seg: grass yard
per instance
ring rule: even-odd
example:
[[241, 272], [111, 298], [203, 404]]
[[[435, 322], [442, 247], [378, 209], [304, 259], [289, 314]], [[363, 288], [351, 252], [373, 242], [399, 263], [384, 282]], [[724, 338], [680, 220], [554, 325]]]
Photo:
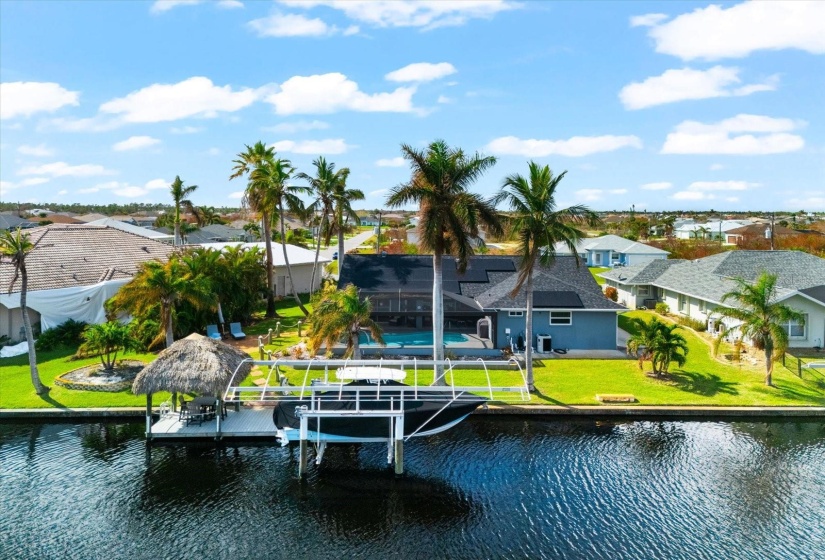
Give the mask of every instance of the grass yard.
[[608, 267], [589, 267], [590, 272], [594, 277], [596, 281], [599, 285], [603, 285], [605, 283], [605, 279], [597, 275], [610, 270], [612, 270]]

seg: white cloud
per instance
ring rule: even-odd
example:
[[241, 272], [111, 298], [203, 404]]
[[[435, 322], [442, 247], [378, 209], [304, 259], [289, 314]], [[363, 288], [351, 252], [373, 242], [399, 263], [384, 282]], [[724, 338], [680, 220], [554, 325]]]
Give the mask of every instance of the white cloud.
[[672, 20], [652, 27], [648, 33], [655, 40], [657, 52], [673, 55], [686, 60], [698, 59], [713, 60], [730, 57], [741, 58], [760, 50], [798, 49], [816, 54], [825, 53], [825, 2], [814, 0], [810, 1], [751, 1], [738, 4], [726, 9], [718, 5], [710, 5], [679, 16]]
[[148, 190], [166, 189], [170, 187], [171, 182], [163, 179], [154, 179], [147, 182], [144, 187]]
[[784, 202], [786, 208], [794, 209], [803, 208], [808, 211], [821, 210], [825, 210], [825, 197], [821, 193], [805, 192], [803, 197], [796, 197], [788, 199]]
[[245, 191], [233, 191], [235, 192], [231, 192], [228, 196], [228, 198], [233, 199], [242, 199], [245, 193]]
[[628, 189], [620, 188], [618, 189], [612, 189], [608, 191], [611, 194], [626, 194], [628, 191]]
[[288, 14], [276, 13], [267, 17], [253, 20], [246, 25], [261, 37], [297, 37], [301, 36], [314, 37], [333, 35], [340, 31], [337, 27], [329, 25], [319, 18], [310, 19], [300, 14]]
[[0, 194], [7, 192], [15, 188], [15, 184], [11, 182], [7, 181], [0, 181]]
[[671, 189], [673, 186], [673, 184], [669, 182], [654, 182], [652, 183], [647, 183], [640, 186], [640, 189], [645, 190], [650, 190], [654, 191]]
[[282, 4], [297, 8], [312, 8], [318, 6], [325, 6], [343, 11], [348, 18], [377, 27], [419, 27], [426, 31], [439, 27], [464, 25], [469, 19], [480, 18], [489, 19], [498, 13], [518, 8], [519, 4], [506, 0], [469, 0], [455, 1], [433, 0], [422, 1], [406, 0], [281, 0]]
[[215, 147], [208, 149], [206, 153], [210, 156], [217, 156], [221, 154], [223, 152], [218, 148]]
[[413, 63], [385, 75], [385, 79], [394, 82], [426, 82], [435, 80], [458, 72], [453, 65], [447, 62], [435, 63], [430, 63], [422, 62], [420, 63]]
[[730, 180], [728, 181], [699, 181], [691, 183], [685, 190], [674, 193], [671, 198], [675, 200], [691, 201], [712, 200], [723, 200], [729, 202], [737, 202], [740, 198], [737, 196], [720, 194], [716, 193], [737, 192], [742, 192], [751, 190], [763, 186], [759, 183], [743, 181]]
[[306, 76], [295, 76], [282, 83], [279, 91], [267, 97], [266, 101], [274, 105], [276, 113], [283, 114], [331, 113], [343, 110], [349, 110], [365, 112], [413, 112], [412, 96], [416, 87], [400, 87], [389, 93], [366, 94], [360, 90], [358, 84], [340, 73], [327, 73], [329, 74]]
[[696, 70], [688, 68], [666, 70], [662, 75], [648, 78], [642, 82], [635, 82], [623, 87], [618, 95], [626, 109], [634, 110], [678, 101], [749, 95], [761, 91], [772, 91], [776, 89], [778, 78], [774, 76], [769, 78], [763, 83], [732, 87], [741, 84], [739, 76], [740, 69], [733, 67], [715, 66], [707, 70]]
[[638, 16], [632, 16], [630, 19], [630, 27], [651, 27], [656, 25], [669, 18], [669, 15], [658, 13], [650, 13]]
[[453, 102], [453, 99], [443, 95], [440, 95], [437, 99], [437, 103], [442, 104], [448, 104]]
[[788, 133], [803, 126], [805, 122], [784, 118], [775, 118], [758, 115], [741, 114], [710, 125], [694, 121], [685, 121], [677, 125], [674, 132], [668, 133], [661, 154], [715, 154], [738, 155], [760, 155], [792, 152], [802, 149], [805, 144], [803, 137]]
[[148, 136], [132, 136], [125, 140], [118, 142], [113, 145], [112, 149], [116, 151], [126, 151], [139, 149], [155, 145], [161, 142], [159, 139]]
[[45, 144], [40, 144], [36, 146], [22, 145], [17, 149], [18, 153], [25, 155], [36, 157], [47, 157], [53, 155], [54, 151], [46, 146]]
[[179, 6], [188, 6], [200, 4], [203, 0], [156, 0], [150, 8], [150, 12], [154, 14], [165, 12]]
[[375, 165], [379, 167], [403, 167], [406, 163], [405, 158], [398, 156], [400, 157], [388, 158], [380, 159], [375, 162]]
[[7, 181], [0, 181], [0, 193], [12, 190], [17, 188], [31, 186], [36, 186], [42, 184], [48, 183], [50, 181], [48, 178], [38, 177], [32, 177], [23, 180], [18, 183], [14, 183]]
[[279, 133], [292, 133], [328, 129], [330, 125], [325, 122], [317, 120], [310, 121], [301, 121], [280, 123], [270, 127], [264, 127], [262, 130]]
[[174, 134], [192, 134], [200, 132], [204, 130], [204, 127], [186, 126], [181, 127], [174, 127], [170, 129], [170, 132]]
[[70, 165], [64, 162], [55, 162], [47, 164], [28, 166], [19, 170], [17, 174], [22, 176], [33, 175], [48, 175], [52, 177], [61, 177], [65, 176], [80, 177], [84, 177], [115, 174], [115, 172], [107, 169], [100, 165], [92, 164]]
[[93, 187], [78, 190], [77, 192], [83, 194], [88, 194], [103, 191], [108, 191], [119, 197], [128, 198], [137, 198], [145, 196], [152, 190], [163, 188], [168, 188], [170, 182], [160, 179], [153, 179], [142, 186], [132, 185], [125, 182], [111, 181], [98, 184]]
[[178, 120], [189, 117], [215, 117], [220, 112], [234, 112], [253, 104], [262, 94], [260, 90], [246, 89], [235, 91], [229, 85], [221, 87], [214, 85], [210, 79], [203, 77], [193, 77], [175, 84], [154, 84], [133, 92], [124, 97], [111, 100], [100, 106], [100, 112], [118, 115], [123, 121], [133, 123], [146, 123]]
[[713, 171], [717, 171], [725, 169], [726, 167], [725, 165], [716, 163], [717, 164], [712, 164], [709, 168], [709, 170]]
[[680, 191], [675, 193], [671, 196], [674, 200], [695, 201], [716, 198], [705, 193], [701, 192], [689, 191]]
[[570, 157], [579, 157], [602, 152], [608, 152], [627, 147], [642, 148], [642, 141], [637, 136], [624, 136], [605, 135], [601, 136], [578, 136], [565, 140], [552, 140], [522, 139], [512, 136], [496, 138], [486, 145], [486, 150], [501, 155], [516, 155], [528, 157], [542, 157], [552, 155], [560, 155]]
[[39, 112], [53, 112], [65, 106], [79, 106], [79, 92], [68, 91], [57, 83], [51, 82], [6, 82], [0, 84], [0, 119], [7, 119], [22, 116], [27, 117]]
[[63, 189], [59, 191], [58, 190], [57, 195], [62, 196], [67, 195], [69, 191], [65, 189]]
[[89, 118], [57, 118], [46, 120], [38, 125], [38, 130], [50, 130], [54, 129], [67, 132], [103, 132], [113, 130], [123, 125], [120, 119], [97, 115]]
[[244, 4], [239, 0], [220, 0], [217, 2], [217, 6], [222, 9], [235, 9], [244, 8]]
[[586, 201], [597, 201], [603, 198], [604, 191], [600, 189], [581, 189], [576, 191], [575, 191], [574, 195], [579, 199]]
[[376, 190], [370, 191], [367, 196], [376, 196], [387, 193], [390, 189], [378, 189]]
[[354, 146], [349, 145], [342, 139], [327, 139], [323, 140], [314, 140], [300, 141], [284, 140], [273, 143], [272, 147], [278, 152], [321, 155], [324, 154], [339, 154], [344, 153]]

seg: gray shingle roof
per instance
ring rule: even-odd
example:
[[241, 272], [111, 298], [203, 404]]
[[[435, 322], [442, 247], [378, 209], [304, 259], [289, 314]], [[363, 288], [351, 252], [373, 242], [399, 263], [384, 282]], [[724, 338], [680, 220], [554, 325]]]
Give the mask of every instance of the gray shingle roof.
[[612, 270], [601, 273], [600, 276], [605, 278], [622, 282], [624, 284], [648, 284], [656, 279], [666, 270], [673, 265], [684, 261], [680, 259], [657, 259], [647, 263], [643, 263], [626, 267], [619, 267]]
[[[92, 226], [87, 224], [67, 225], [61, 224], [33, 228], [28, 231], [32, 243], [37, 243], [37, 247], [26, 258], [29, 284], [28, 289], [32, 291], [93, 285], [106, 280], [132, 278], [141, 262], [155, 258], [166, 260], [175, 249], [171, 246], [113, 228], [104, 226]], [[14, 266], [9, 262], [3, 260], [0, 264], [0, 289], [7, 292], [14, 273]], [[19, 278], [11, 291], [20, 290]]]
[[203, 227], [198, 230], [191, 232], [186, 235], [186, 240], [187, 244], [199, 244], [220, 241], [227, 241], [246, 240], [248, 234], [242, 229], [237, 229], [221, 224], [212, 224]]
[[18, 228], [27, 228], [31, 227], [36, 223], [16, 216], [5, 214], [0, 214], [0, 230], [14, 230]]
[[[582, 253], [589, 250], [610, 250], [616, 252], [628, 254], [648, 254], [665, 255], [670, 252], [655, 247], [634, 241], [613, 234], [609, 234], [596, 238], [589, 238], [580, 240], [577, 244], [577, 252]], [[569, 250], [563, 243], [559, 242], [553, 247], [557, 254], [570, 254]]]

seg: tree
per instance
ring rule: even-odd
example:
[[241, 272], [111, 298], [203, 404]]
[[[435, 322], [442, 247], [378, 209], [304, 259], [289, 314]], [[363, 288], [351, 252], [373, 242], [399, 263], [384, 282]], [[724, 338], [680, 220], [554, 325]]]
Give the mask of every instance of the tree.
[[737, 287], [722, 297], [722, 302], [732, 301], [737, 307], [718, 307], [714, 311], [723, 317], [735, 319], [742, 323], [737, 327], [744, 338], [748, 338], [754, 347], [764, 351], [766, 363], [766, 385], [772, 386], [772, 373], [775, 358], [787, 350], [789, 333], [785, 330], [792, 321], [803, 326], [805, 319], [804, 314], [776, 301], [777, 293], [776, 286], [777, 276], [765, 272], [760, 275], [752, 285], [740, 278], [736, 279]]
[[[312, 294], [319, 257], [322, 235], [326, 235], [326, 242], [328, 246], [331, 230], [329, 226], [328, 217], [335, 209], [335, 196], [338, 189], [338, 184], [342, 182], [345, 184], [350, 171], [346, 167], [335, 172], [335, 163], [327, 163], [324, 157], [320, 157], [312, 162], [316, 169], [315, 177], [310, 176], [303, 172], [296, 175], [297, 179], [307, 181], [315, 200], [305, 209], [309, 216], [320, 213], [314, 263], [310, 285], [310, 294]], [[341, 254], [339, 246], [339, 260]]]
[[267, 300], [266, 317], [276, 317], [274, 295], [274, 271], [272, 246], [271, 219], [271, 208], [267, 206], [260, 188], [252, 184], [251, 177], [252, 172], [268, 161], [274, 160], [275, 154], [274, 149], [266, 146], [263, 142], [259, 141], [253, 146], [246, 145], [246, 151], [239, 153], [234, 163], [233, 172], [230, 176], [230, 180], [246, 175], [248, 180], [248, 186], [244, 193], [242, 204], [261, 214], [261, 223], [266, 252], [267, 290]]
[[512, 233], [518, 240], [517, 253], [520, 257], [519, 272], [516, 283], [510, 295], [514, 298], [526, 287], [526, 344], [525, 354], [528, 388], [534, 390], [532, 355], [533, 325], [533, 276], [536, 263], [549, 267], [556, 260], [555, 245], [560, 242], [567, 246], [579, 265], [580, 259], [576, 244], [587, 235], [577, 227], [584, 225], [596, 226], [600, 221], [598, 216], [585, 206], [579, 205], [557, 210], [555, 195], [559, 184], [567, 172], [555, 176], [547, 165], [543, 166], [531, 161], [529, 165], [529, 179], [517, 174], [506, 177], [498, 194], [493, 200], [496, 205], [504, 203], [510, 212], [507, 218]]
[[172, 196], [175, 211], [174, 220], [174, 242], [176, 246], [182, 244], [181, 231], [181, 219], [180, 215], [182, 206], [191, 212], [193, 208], [192, 202], [188, 198], [198, 187], [195, 185], [185, 186], [178, 175], [170, 186], [170, 192]]
[[117, 358], [118, 352], [137, 349], [137, 341], [132, 335], [129, 327], [117, 321], [110, 321], [105, 323], [87, 326], [83, 333], [84, 342], [77, 351], [81, 354], [99, 355], [104, 371], [109, 372], [113, 371]]
[[305, 215], [304, 205], [297, 194], [309, 192], [309, 187], [294, 186], [286, 185], [294, 170], [288, 160], [276, 159], [272, 157], [263, 160], [250, 175], [250, 182], [247, 191], [249, 198], [254, 199], [257, 208], [266, 208], [268, 212], [278, 211], [281, 234], [281, 242], [285, 264], [293, 297], [304, 315], [308, 317], [309, 313], [301, 301], [294, 284], [292, 272], [288, 257], [285, 226], [285, 209], [301, 217]]
[[322, 344], [329, 350], [344, 337], [347, 344], [344, 357], [359, 360], [361, 357], [359, 336], [362, 329], [367, 329], [375, 341], [383, 345], [382, 329], [371, 319], [372, 305], [369, 298], [360, 299], [357, 288], [350, 283], [342, 290], [338, 290], [333, 283], [329, 283], [313, 298], [313, 314], [309, 321], [311, 330], [309, 341], [310, 352], [314, 355]]
[[667, 373], [671, 362], [675, 362], [682, 367], [686, 362], [686, 356], [689, 350], [686, 339], [680, 334], [675, 332], [681, 326], [668, 324], [654, 317], [649, 323], [640, 318], [633, 318], [631, 321], [635, 328], [635, 333], [628, 338], [627, 345], [627, 353], [637, 355], [640, 370], [645, 361], [651, 361], [654, 375], [660, 376]]
[[356, 201], [365, 200], [365, 195], [361, 190], [355, 189], [347, 189], [346, 182], [350, 171], [347, 168], [347, 173], [343, 175], [335, 182], [333, 194], [334, 206], [334, 214], [338, 237], [338, 267], [339, 272], [342, 270], [345, 256], [344, 243], [344, 233], [345, 223], [351, 220], [357, 225], [360, 225], [360, 219], [351, 204]]
[[[467, 156], [461, 149], [451, 148], [442, 139], [429, 144], [427, 150], [416, 150], [405, 143], [401, 148], [403, 157], [410, 163], [412, 174], [410, 181], [394, 187], [387, 198], [387, 206], [398, 207], [417, 202], [420, 207], [419, 214], [420, 248], [433, 253], [433, 272], [434, 276], [433, 301], [434, 360], [444, 360], [443, 328], [444, 322], [442, 271], [444, 254], [455, 255], [458, 271], [463, 273], [474, 250], [473, 242], [479, 240], [479, 227], [484, 224], [493, 234], [501, 232], [500, 220], [494, 206], [479, 195], [469, 191], [469, 187], [497, 162], [494, 157], [484, 157], [478, 154]], [[443, 383], [443, 367], [437, 365], [434, 372], [436, 383]]]
[[205, 206], [197, 207], [192, 206], [192, 212], [195, 217], [198, 226], [202, 227], [214, 224], [223, 224], [225, 223], [223, 219], [214, 207]]
[[166, 348], [170, 346], [174, 341], [174, 320], [176, 307], [182, 302], [187, 302], [197, 309], [207, 308], [214, 310], [216, 306], [216, 297], [210, 290], [210, 283], [202, 276], [193, 276], [186, 270], [186, 266], [175, 256], [165, 263], [158, 260], [144, 261], [140, 266], [138, 271], [131, 281], [124, 285], [107, 303], [110, 310], [127, 312], [138, 320], [157, 316], [159, 332], [151, 344], [158, 344], [165, 339]]
[[30, 240], [29, 235], [24, 234], [19, 227], [14, 233], [5, 229], [0, 235], [0, 255], [9, 259], [14, 266], [14, 275], [7, 291], [10, 294], [19, 276], [21, 280], [20, 291], [20, 304], [23, 323], [28, 349], [29, 363], [32, 383], [38, 396], [44, 394], [50, 389], [41, 382], [37, 365], [35, 343], [27, 305], [28, 275], [25, 262], [27, 255], [37, 247]]

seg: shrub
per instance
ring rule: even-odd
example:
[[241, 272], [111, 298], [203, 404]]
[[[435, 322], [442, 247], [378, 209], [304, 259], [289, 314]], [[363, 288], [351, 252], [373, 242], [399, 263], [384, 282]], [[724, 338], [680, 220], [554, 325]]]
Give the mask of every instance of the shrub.
[[76, 346], [80, 344], [83, 331], [87, 325], [85, 322], [75, 321], [71, 319], [57, 326], [42, 333], [37, 339], [35, 345], [36, 350], [41, 351], [47, 351], [52, 350], [60, 346]]
[[658, 313], [662, 315], [668, 315], [669, 313], [669, 305], [663, 302], [658, 302], [655, 307], [655, 311]]
[[615, 287], [609, 286], [605, 288], [604, 293], [607, 298], [614, 302], [618, 302], [618, 291]]
[[690, 328], [698, 332], [705, 332], [707, 329], [707, 322], [689, 317], [685, 316], [681, 316], [677, 322], [681, 325]]

